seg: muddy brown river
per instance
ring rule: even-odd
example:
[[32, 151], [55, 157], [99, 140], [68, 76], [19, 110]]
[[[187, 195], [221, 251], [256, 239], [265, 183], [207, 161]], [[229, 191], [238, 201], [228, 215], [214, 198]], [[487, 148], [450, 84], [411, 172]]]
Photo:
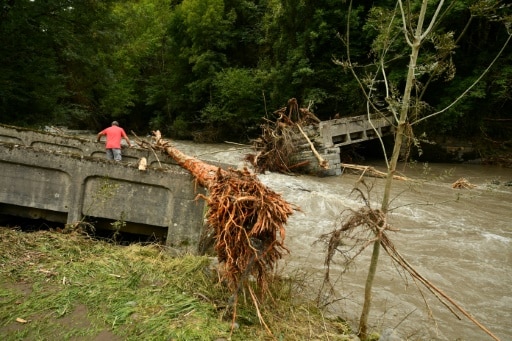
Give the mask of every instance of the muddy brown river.
[[[390, 238], [398, 250], [413, 267], [503, 341], [512, 339], [512, 185], [512, 169], [468, 164], [417, 164], [405, 168], [404, 173], [412, 181], [395, 181], [392, 189], [393, 197], [390, 223], [401, 231], [388, 233]], [[333, 230], [339, 220], [341, 211], [360, 208], [362, 204], [350, 192], [360, 175], [345, 171], [342, 175], [333, 177], [292, 176], [270, 173], [259, 175], [260, 180], [303, 211], [292, 214], [287, 227], [286, 244], [292, 252], [283, 259], [281, 270], [293, 276], [301, 276], [316, 292], [321, 285], [324, 272], [325, 246], [316, 242], [320, 236]], [[460, 312], [455, 316], [429, 292], [407, 276], [395, 266], [382, 249], [374, 287], [371, 314], [369, 320], [374, 330], [392, 329], [402, 340], [493, 340]], [[330, 270], [335, 287], [335, 296], [323, 298], [334, 303], [328, 306], [330, 312], [346, 319], [356, 328], [361, 310], [365, 281], [371, 251], [369, 247], [344, 274], [342, 260], [338, 255], [339, 263]], [[204, 158], [237, 164], [247, 151], [228, 145], [192, 145], [188, 143], [177, 143], [179, 148], [191, 155], [200, 155]], [[373, 185], [371, 201], [375, 208], [380, 207], [384, 179], [367, 178]], [[451, 184], [463, 177], [476, 187], [472, 189], [453, 189]], [[384, 170], [383, 163], [374, 163], [377, 169]]]
[[[401, 231], [388, 233], [398, 251], [425, 277], [454, 300], [502, 340], [512, 340], [512, 187], [506, 186], [512, 179], [512, 169], [471, 165], [437, 165], [426, 167], [420, 164], [404, 173], [417, 181], [395, 181], [390, 223]], [[275, 174], [261, 175], [260, 179], [270, 187], [279, 192], [289, 201], [300, 206], [304, 213], [295, 213], [287, 227], [287, 244], [292, 251], [285, 261], [288, 271], [300, 271], [313, 281], [323, 275], [325, 252], [322, 246], [315, 242], [321, 234], [332, 231], [343, 210], [347, 208], [358, 209], [361, 205], [350, 191], [360, 176], [346, 173], [338, 177], [318, 178], [305, 176], [291, 177]], [[374, 290], [370, 320], [376, 330], [391, 328], [404, 340], [492, 340], [459, 312], [460, 320], [427, 291], [401, 272], [382, 250]], [[340, 300], [330, 306], [330, 310], [350, 320], [355, 328], [361, 308], [365, 281], [371, 250], [367, 249], [344, 274], [342, 266], [335, 267], [331, 275], [335, 281], [336, 295]], [[375, 208], [380, 207], [384, 180], [369, 179], [374, 185], [371, 195]], [[478, 187], [456, 191], [450, 185], [462, 177]]]

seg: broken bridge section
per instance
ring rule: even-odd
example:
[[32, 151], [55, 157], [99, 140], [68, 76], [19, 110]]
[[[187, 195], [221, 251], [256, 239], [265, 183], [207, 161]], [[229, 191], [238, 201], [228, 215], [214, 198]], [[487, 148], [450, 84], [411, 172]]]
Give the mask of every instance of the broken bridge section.
[[[329, 165], [328, 169], [320, 169], [318, 163], [310, 149], [309, 145], [303, 144], [296, 156], [296, 161], [309, 161], [308, 172], [323, 176], [340, 175], [342, 171], [340, 152], [340, 148], [349, 145], [363, 142], [392, 134], [394, 130], [392, 123], [394, 117], [386, 117], [374, 115], [359, 115], [361, 116], [347, 117], [319, 122], [318, 124], [310, 125], [303, 127], [304, 132], [305, 132], [322, 158], [327, 161]], [[301, 140], [300, 136], [296, 139]]]
[[[202, 189], [196, 186], [190, 173], [172, 162], [162, 154], [131, 148], [123, 151], [126, 162], [117, 163], [105, 160], [103, 145], [77, 137], [64, 137], [48, 133], [4, 126], [0, 126], [0, 214], [35, 219], [41, 219], [66, 224], [74, 224], [85, 220], [101, 227], [120, 228], [120, 231], [157, 237], [172, 246], [197, 246], [203, 226], [204, 201], [195, 199], [198, 193], [205, 193]], [[145, 156], [150, 162], [160, 164], [160, 168], [149, 168], [145, 171], [138, 170], [136, 161]]]
[[359, 116], [343, 118], [320, 122], [319, 129], [322, 144], [327, 148], [334, 147], [339, 147], [362, 142], [384, 136], [392, 133], [392, 117], [385, 117], [374, 115], [369, 117], [368, 115], [363, 115]]

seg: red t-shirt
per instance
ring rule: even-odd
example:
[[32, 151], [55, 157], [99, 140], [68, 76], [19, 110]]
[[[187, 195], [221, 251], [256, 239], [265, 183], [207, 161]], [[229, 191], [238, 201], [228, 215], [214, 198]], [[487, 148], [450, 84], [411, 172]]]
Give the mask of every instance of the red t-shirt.
[[111, 126], [107, 128], [100, 132], [100, 134], [105, 135], [106, 135], [106, 149], [120, 149], [121, 147], [121, 140], [124, 136], [126, 139], [126, 134], [123, 128], [121, 128], [117, 126]]

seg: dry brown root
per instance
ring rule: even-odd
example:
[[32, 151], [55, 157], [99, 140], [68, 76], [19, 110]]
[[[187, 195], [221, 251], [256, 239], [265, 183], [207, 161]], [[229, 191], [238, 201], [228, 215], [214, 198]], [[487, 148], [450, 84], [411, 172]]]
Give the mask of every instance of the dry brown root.
[[268, 293], [269, 283], [272, 279], [277, 261], [289, 251], [284, 244], [285, 236], [285, 228], [288, 218], [297, 208], [292, 206], [279, 195], [260, 182], [257, 177], [246, 169], [240, 170], [229, 169], [225, 170], [209, 164], [183, 153], [172, 146], [171, 142], [162, 139], [159, 131], [155, 131], [151, 148], [163, 151], [173, 158], [179, 165], [191, 172], [198, 183], [208, 189], [209, 196], [198, 195], [206, 200], [208, 208], [207, 212], [208, 234], [214, 237], [214, 246], [219, 262], [223, 264], [224, 270], [221, 274], [221, 279], [226, 282], [233, 295], [229, 306], [233, 311], [233, 322], [236, 317], [236, 307], [238, 295], [241, 289], [246, 289], [250, 292], [262, 324], [267, 328], [259, 313], [258, 302], [253, 287], [249, 282], [249, 278], [253, 277], [256, 283], [255, 287], [260, 300]]
[[457, 189], [471, 189], [476, 187], [476, 185], [472, 184], [464, 178], [461, 178], [452, 184], [452, 188]]
[[209, 228], [213, 230], [216, 239], [214, 248], [217, 254], [219, 262], [224, 263], [225, 272], [223, 276], [232, 291], [236, 291], [249, 274], [255, 279], [258, 287], [263, 292], [267, 290], [269, 279], [272, 274], [276, 263], [288, 250], [284, 244], [285, 234], [285, 225], [288, 218], [293, 212], [293, 207], [282, 199], [279, 195], [266, 187], [258, 181], [255, 176], [247, 171], [236, 171], [231, 169], [218, 176], [216, 180], [209, 188], [209, 195], [206, 199], [208, 207], [207, 218]]

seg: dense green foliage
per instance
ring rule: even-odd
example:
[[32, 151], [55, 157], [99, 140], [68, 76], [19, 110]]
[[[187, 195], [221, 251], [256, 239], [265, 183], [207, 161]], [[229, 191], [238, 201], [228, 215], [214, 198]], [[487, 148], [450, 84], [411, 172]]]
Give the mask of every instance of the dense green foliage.
[[[58, 125], [97, 130], [115, 118], [126, 128], [142, 134], [156, 128], [173, 137], [187, 138], [201, 134], [212, 139], [229, 138], [243, 140], [258, 133], [262, 117], [272, 118], [273, 111], [286, 105], [288, 99], [296, 97], [301, 105], [310, 106], [321, 119], [327, 119], [338, 113], [343, 116], [366, 113], [366, 102], [353, 76], [334, 61], [347, 60], [346, 40], [348, 3], [343, 0], [310, 1], [300, 0], [146, 0], [131, 1], [111, 0], [4, 0], [0, 12], [0, 122], [25, 126]], [[462, 0], [446, 4], [440, 20], [422, 52], [415, 96], [423, 109], [416, 114], [423, 116], [447, 106], [471, 84], [494, 59], [511, 32], [511, 7], [501, 0]], [[511, 110], [512, 48], [508, 45], [491, 69], [474, 89], [461, 101], [441, 115], [425, 122], [420, 129], [460, 137], [484, 137], [501, 141], [510, 140]], [[389, 25], [397, 3], [390, 1], [356, 1], [350, 17], [350, 58], [360, 75], [371, 77], [376, 71], [375, 64], [386, 47], [388, 78], [397, 93], [401, 91], [407, 71], [408, 47], [402, 44], [400, 15]], [[403, 1], [414, 12], [420, 1]], [[375, 89], [375, 97], [382, 98], [382, 89]]]

